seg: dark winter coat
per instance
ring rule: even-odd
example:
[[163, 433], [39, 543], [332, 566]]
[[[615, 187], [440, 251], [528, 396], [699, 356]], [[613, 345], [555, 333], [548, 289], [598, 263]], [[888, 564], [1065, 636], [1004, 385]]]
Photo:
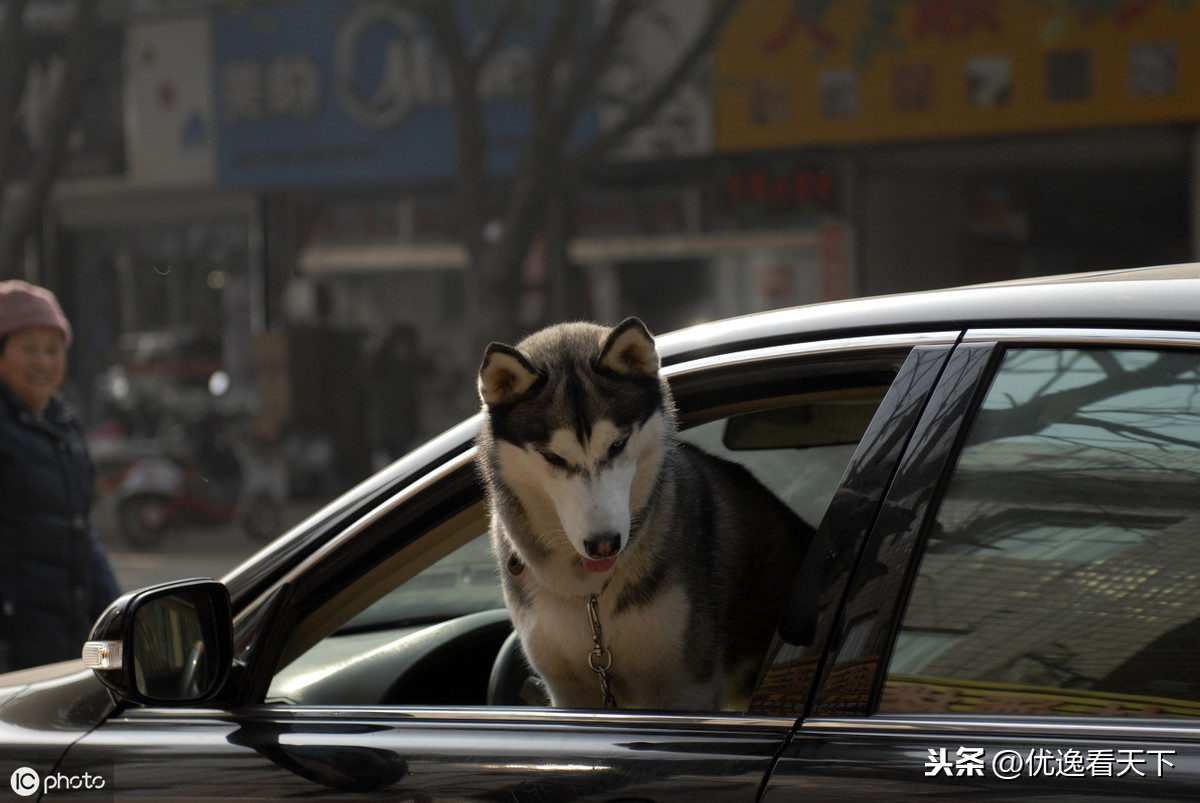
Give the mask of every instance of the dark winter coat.
[[39, 418], [0, 381], [0, 672], [80, 657], [83, 644], [96, 618], [120, 592], [90, 519], [95, 473], [79, 424], [71, 408], [56, 394]]

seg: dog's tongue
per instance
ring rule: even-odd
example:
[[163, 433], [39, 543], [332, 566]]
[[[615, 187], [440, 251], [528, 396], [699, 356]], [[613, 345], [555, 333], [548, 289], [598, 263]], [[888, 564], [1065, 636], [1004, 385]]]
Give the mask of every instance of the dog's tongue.
[[581, 558], [585, 569], [590, 572], [604, 572], [609, 570], [617, 560], [617, 556], [598, 560], [583, 557]]

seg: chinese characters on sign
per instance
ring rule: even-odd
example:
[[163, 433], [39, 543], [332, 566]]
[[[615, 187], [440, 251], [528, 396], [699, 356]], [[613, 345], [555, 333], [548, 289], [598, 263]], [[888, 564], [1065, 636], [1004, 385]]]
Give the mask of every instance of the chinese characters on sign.
[[[454, 115], [450, 74], [432, 35], [419, 15], [397, 4], [377, 1], [295, 0], [219, 6], [211, 16], [211, 58], [216, 184], [259, 189], [328, 184], [378, 184], [399, 179], [445, 179], [455, 174]], [[498, 174], [511, 170], [528, 130], [523, 76], [528, 75], [536, 46], [547, 33], [539, 23], [507, 28], [477, 80], [487, 130], [501, 133], [487, 153], [488, 169]], [[582, 113], [578, 136], [583, 137], [595, 128], [594, 108]], [[470, 4], [454, 4], [468, 31], [475, 28]]]
[[834, 182], [830, 173], [822, 170], [788, 167], [784, 169], [772, 170], [757, 166], [729, 170], [724, 179], [722, 199], [727, 208], [736, 209], [748, 205], [754, 205], [768, 209], [795, 211], [816, 208], [827, 210], [835, 206]]
[[233, 122], [241, 120], [260, 121], [272, 116], [284, 116], [300, 119], [310, 117], [317, 110], [320, 98], [321, 74], [319, 65], [307, 53], [280, 54], [266, 63], [250, 59], [228, 62], [221, 68], [219, 84], [221, 91], [220, 102], [223, 120]]
[[1031, 748], [1027, 750], [1003, 749], [993, 751], [989, 754], [985, 748], [960, 747], [953, 751], [949, 748], [929, 748], [924, 771], [925, 777], [984, 777], [990, 775], [1002, 780], [1011, 780], [1021, 777], [1141, 777], [1160, 778], [1175, 766], [1168, 757], [1175, 754], [1175, 750], [1133, 749], [1067, 749]]
[[1195, 80], [1200, 51], [1190, 45], [1200, 33], [1200, 5], [1193, 2], [1005, 2], [1001, 0], [907, 0], [903, 2], [808, 3], [746, 0], [723, 30], [716, 49], [714, 105], [718, 152], [860, 142], [875, 142], [1197, 120], [1200, 116], [1200, 81]]

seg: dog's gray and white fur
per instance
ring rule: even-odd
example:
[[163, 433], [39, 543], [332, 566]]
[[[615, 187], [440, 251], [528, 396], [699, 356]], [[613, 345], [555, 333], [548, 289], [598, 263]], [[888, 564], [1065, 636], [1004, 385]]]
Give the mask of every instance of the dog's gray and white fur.
[[561, 324], [533, 334], [514, 347], [493, 343], [487, 348], [480, 371], [479, 390], [485, 413], [478, 454], [491, 512], [491, 535], [508, 607], [530, 664], [545, 682], [554, 706], [595, 709], [603, 704], [598, 678], [587, 662], [593, 643], [586, 600], [596, 594], [605, 648], [612, 652], [611, 684], [618, 706], [682, 710], [714, 710], [744, 707], [773, 632], [780, 606], [812, 536], [812, 530], [744, 469], [677, 440], [673, 397], [659, 373], [659, 357], [652, 337], [640, 319], [630, 318], [612, 329], [589, 323]]

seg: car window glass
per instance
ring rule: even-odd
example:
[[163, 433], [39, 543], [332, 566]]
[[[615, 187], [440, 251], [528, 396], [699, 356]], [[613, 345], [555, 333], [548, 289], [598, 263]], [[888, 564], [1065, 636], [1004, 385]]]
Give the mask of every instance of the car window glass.
[[1196, 547], [1200, 510], [1197, 478], [1200, 467], [1200, 356], [1194, 351], [1025, 349], [1008, 352], [971, 429], [927, 543], [889, 667], [879, 709], [886, 712], [951, 712], [1128, 716], [1200, 716], [1200, 680], [1194, 669], [1200, 655], [1200, 551]]
[[496, 564], [491, 551], [489, 535], [485, 532], [408, 580], [344, 624], [339, 632], [345, 633], [439, 621], [452, 617], [503, 606], [504, 602], [496, 574]]
[[818, 525], [860, 440], [887, 388], [867, 388], [843, 391], [820, 399], [744, 413], [690, 428], [681, 433], [682, 438], [717, 456], [743, 464], [763, 484], [813, 527]]
[[[404, 653], [422, 649], [422, 635], [426, 629], [464, 617], [505, 607], [481, 507], [475, 537], [405, 581], [394, 586], [275, 673], [266, 701], [322, 704], [352, 702], [338, 696], [346, 686], [344, 678], [354, 674], [353, 702], [403, 703], [409, 701], [398, 690], [398, 668], [413, 657]], [[681, 433], [684, 439], [718, 456], [746, 465], [760, 480], [811, 525], [817, 525], [886, 387], [867, 387], [744, 404], [735, 415], [698, 424]], [[450, 678], [457, 676], [448, 671], [423, 680], [422, 701], [451, 700]], [[473, 686], [486, 679], [491, 663], [481, 654], [472, 658], [480, 677], [470, 679]], [[429, 687], [444, 681], [444, 694]], [[436, 529], [424, 537], [441, 538]], [[375, 693], [365, 687], [375, 683]], [[483, 698], [467, 701], [484, 704]]]

